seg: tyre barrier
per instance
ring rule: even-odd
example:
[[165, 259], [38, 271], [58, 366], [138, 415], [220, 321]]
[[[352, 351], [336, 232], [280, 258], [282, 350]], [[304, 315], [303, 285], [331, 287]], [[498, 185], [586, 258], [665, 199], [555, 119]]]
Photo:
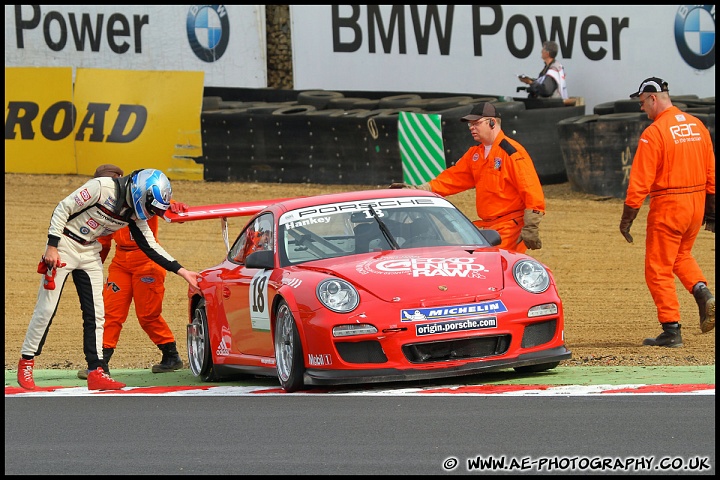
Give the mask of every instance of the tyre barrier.
[[[632, 113], [621, 113], [617, 114], [598, 115], [574, 117], [562, 120], [558, 124], [561, 151], [569, 183], [573, 190], [597, 195], [624, 198], [626, 192], [632, 158], [641, 134], [650, 123], [648, 119]], [[603, 117], [611, 117], [604, 121]]]
[[547, 107], [528, 110], [523, 101], [508, 101], [497, 95], [450, 95], [435, 93], [345, 92], [322, 90], [309, 90], [296, 92], [250, 89], [224, 89], [205, 90], [208, 97], [220, 97], [208, 101], [215, 109], [201, 112], [203, 154], [195, 160], [204, 165], [204, 178], [209, 181], [229, 181], [285, 183], [351, 184], [386, 185], [404, 179], [397, 132], [398, 115], [403, 112], [436, 114], [441, 116], [446, 161], [448, 166], [454, 164], [475, 142], [460, 118], [469, 113], [473, 105], [481, 101], [494, 102], [501, 116], [503, 130], [511, 137], [520, 141], [530, 154], [542, 183], [557, 183], [567, 179], [557, 136], [556, 122], [564, 118], [584, 114], [584, 107]]

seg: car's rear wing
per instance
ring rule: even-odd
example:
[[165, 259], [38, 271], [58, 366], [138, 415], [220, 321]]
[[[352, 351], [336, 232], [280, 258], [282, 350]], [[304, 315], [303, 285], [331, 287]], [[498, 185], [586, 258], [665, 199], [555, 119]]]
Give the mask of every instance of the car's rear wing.
[[292, 198], [284, 198], [267, 200], [196, 206], [189, 206], [186, 212], [175, 213], [169, 210], [165, 214], [163, 218], [168, 222], [173, 223], [181, 223], [189, 221], [215, 219], [219, 218], [221, 222], [222, 235], [226, 246], [226, 250], [229, 251], [228, 224], [226, 219], [230, 217], [247, 216], [251, 216], [260, 212], [268, 206]]

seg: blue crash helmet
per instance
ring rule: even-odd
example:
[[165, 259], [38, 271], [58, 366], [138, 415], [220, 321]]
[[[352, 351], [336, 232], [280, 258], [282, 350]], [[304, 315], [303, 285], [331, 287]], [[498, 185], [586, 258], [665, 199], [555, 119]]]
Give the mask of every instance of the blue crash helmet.
[[170, 207], [170, 202], [172, 195], [172, 188], [169, 180], [162, 171], [155, 169], [144, 169], [137, 172], [132, 175], [130, 185], [134, 210], [138, 218], [146, 221], [154, 215], [164, 216], [165, 211]]

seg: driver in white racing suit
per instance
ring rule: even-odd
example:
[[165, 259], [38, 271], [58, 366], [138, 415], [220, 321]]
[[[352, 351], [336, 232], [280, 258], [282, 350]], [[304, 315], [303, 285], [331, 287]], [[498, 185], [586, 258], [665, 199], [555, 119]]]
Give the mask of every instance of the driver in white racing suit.
[[[83, 323], [83, 348], [89, 371], [87, 381], [89, 390], [115, 390], [123, 388], [125, 384], [113, 380], [107, 372], [102, 348], [105, 313], [103, 299], [104, 273], [100, 255], [101, 245], [96, 239], [110, 234], [127, 225], [140, 248], [150, 259], [165, 269], [181, 276], [194, 288], [198, 288], [198, 273], [185, 269], [156, 242], [146, 220], [155, 215], [163, 216], [170, 205], [172, 190], [169, 180], [161, 170], [142, 169], [120, 178], [100, 177], [91, 179], [60, 202], [52, 213], [46, 249], [38, 271], [48, 270], [45, 277], [40, 283], [36, 304], [22, 347], [18, 370], [18, 384], [29, 391], [35, 389], [33, 375], [34, 357], [40, 355], [59, 302], [68, 274], [72, 276], [79, 297]], [[46, 279], [54, 277], [55, 288]]]

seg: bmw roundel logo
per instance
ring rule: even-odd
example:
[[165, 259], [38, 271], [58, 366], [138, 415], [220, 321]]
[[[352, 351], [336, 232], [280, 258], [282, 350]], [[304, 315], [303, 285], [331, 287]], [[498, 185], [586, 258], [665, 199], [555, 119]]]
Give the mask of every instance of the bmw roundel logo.
[[676, 44], [680, 54], [687, 64], [694, 68], [701, 70], [709, 69], [715, 65], [715, 22], [714, 13], [715, 5], [681, 5], [676, 15], [674, 31]]
[[227, 10], [223, 5], [194, 5], [189, 8], [186, 25], [187, 33], [189, 43], [194, 53], [200, 60], [211, 63], [220, 59], [225, 52], [229, 42], [230, 28]]

